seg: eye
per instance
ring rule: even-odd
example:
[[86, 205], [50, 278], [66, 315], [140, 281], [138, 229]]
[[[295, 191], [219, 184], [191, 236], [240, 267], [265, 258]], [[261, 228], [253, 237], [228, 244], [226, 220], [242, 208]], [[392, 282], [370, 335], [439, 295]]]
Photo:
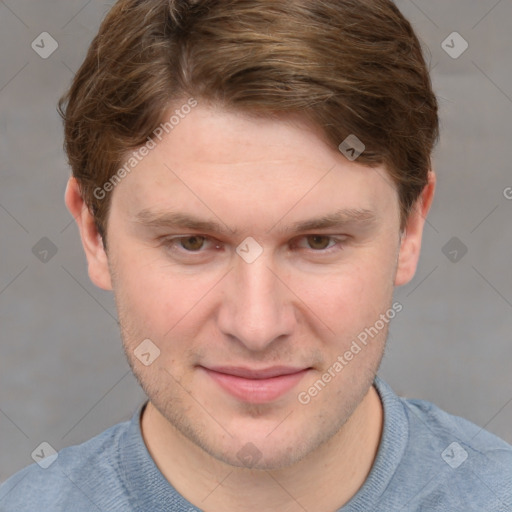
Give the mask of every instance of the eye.
[[197, 253], [204, 252], [208, 247], [208, 245], [215, 245], [213, 241], [204, 236], [198, 235], [190, 235], [186, 236], [179, 236], [167, 238], [163, 240], [163, 245], [170, 251], [176, 251], [184, 253]]
[[[210, 249], [221, 250], [221, 243], [205, 236], [195, 235], [177, 236], [164, 239], [163, 244], [167, 250], [174, 254], [176, 257], [197, 254], [197, 256], [211, 254]], [[345, 241], [346, 237], [342, 236], [336, 237], [328, 235], [315, 234], [298, 237], [292, 244], [293, 248], [297, 248], [305, 251], [311, 254], [326, 255], [341, 250]]]
[[311, 249], [318, 250], [324, 250], [332, 246], [328, 245], [333, 241], [332, 237], [327, 236], [323, 235], [310, 235], [306, 237], [307, 243]]
[[195, 236], [183, 237], [177, 240], [182, 248], [188, 251], [193, 252], [199, 251], [204, 245], [207, 238], [200, 236], [193, 235]]
[[300, 238], [296, 245], [302, 249], [309, 249], [316, 252], [330, 252], [328, 251], [336, 246], [336, 245], [341, 246], [341, 240], [327, 235], [318, 235], [307, 235]]

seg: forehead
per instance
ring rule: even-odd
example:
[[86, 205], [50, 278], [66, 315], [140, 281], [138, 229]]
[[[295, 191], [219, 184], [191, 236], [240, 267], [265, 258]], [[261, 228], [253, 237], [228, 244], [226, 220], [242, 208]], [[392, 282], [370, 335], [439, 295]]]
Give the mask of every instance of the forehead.
[[296, 117], [285, 117], [277, 119], [251, 117], [243, 114], [200, 104], [185, 117], [139, 162], [135, 168], [115, 189], [113, 199], [129, 216], [149, 219], [168, 210], [192, 213], [222, 218], [222, 211], [231, 225], [244, 217], [254, 223], [260, 219], [268, 224], [287, 217], [291, 221], [305, 220], [308, 214], [316, 217], [342, 209], [346, 211], [364, 211], [375, 216], [391, 202], [398, 202], [397, 194], [384, 168], [370, 168], [348, 160], [339, 152], [326, 144], [319, 130]]

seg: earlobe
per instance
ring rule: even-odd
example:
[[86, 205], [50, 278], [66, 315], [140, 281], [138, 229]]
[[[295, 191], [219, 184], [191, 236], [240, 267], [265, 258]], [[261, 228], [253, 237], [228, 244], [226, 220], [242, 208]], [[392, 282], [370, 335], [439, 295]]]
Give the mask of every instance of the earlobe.
[[98, 230], [93, 216], [82, 198], [77, 180], [72, 176], [68, 182], [65, 194], [65, 202], [68, 209], [76, 221], [78, 226], [82, 243], [87, 259], [89, 276], [92, 282], [101, 289], [108, 290], [112, 290], [112, 286], [107, 254], [105, 250], [102, 238]]
[[420, 196], [412, 208], [407, 221], [401, 240], [398, 259], [397, 270], [395, 278], [395, 286], [400, 286], [406, 284], [411, 281], [415, 274], [420, 254], [422, 238], [425, 221], [431, 206], [434, 195], [436, 180], [435, 175], [433, 171], [429, 171], [428, 183], [423, 190]]

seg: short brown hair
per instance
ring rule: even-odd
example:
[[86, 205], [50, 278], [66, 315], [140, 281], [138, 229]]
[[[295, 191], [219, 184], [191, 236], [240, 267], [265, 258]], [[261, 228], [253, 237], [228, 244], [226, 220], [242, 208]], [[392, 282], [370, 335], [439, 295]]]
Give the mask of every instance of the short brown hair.
[[439, 135], [438, 106], [420, 44], [410, 24], [391, 0], [119, 0], [107, 15], [68, 91], [60, 100], [58, 110], [65, 122], [65, 149], [85, 202], [94, 216], [100, 233], [105, 235], [110, 197], [98, 198], [94, 191], [109, 181], [122, 164], [128, 152], [140, 147], [163, 121], [163, 114], [180, 98], [190, 96], [251, 114], [271, 116], [282, 113], [299, 113], [320, 127], [327, 143], [337, 147], [348, 135], [355, 134], [366, 146], [357, 162], [371, 166], [384, 164], [399, 193], [402, 228], [414, 203], [427, 183], [432, 151]]

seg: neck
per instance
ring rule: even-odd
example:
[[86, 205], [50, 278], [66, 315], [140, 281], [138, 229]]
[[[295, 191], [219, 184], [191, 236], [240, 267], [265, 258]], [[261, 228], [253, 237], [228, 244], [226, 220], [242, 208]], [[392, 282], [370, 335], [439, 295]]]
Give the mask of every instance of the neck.
[[338, 433], [295, 465], [280, 470], [256, 470], [234, 467], [217, 460], [191, 442], [172, 426], [149, 401], [142, 416], [141, 427], [143, 438], [150, 454], [163, 475], [183, 497], [205, 511], [252, 512], [264, 510], [286, 512], [313, 510], [320, 512], [331, 512], [343, 506], [354, 496], [367, 478], [376, 456], [382, 432], [383, 418], [382, 403], [373, 385], [357, 408]]

